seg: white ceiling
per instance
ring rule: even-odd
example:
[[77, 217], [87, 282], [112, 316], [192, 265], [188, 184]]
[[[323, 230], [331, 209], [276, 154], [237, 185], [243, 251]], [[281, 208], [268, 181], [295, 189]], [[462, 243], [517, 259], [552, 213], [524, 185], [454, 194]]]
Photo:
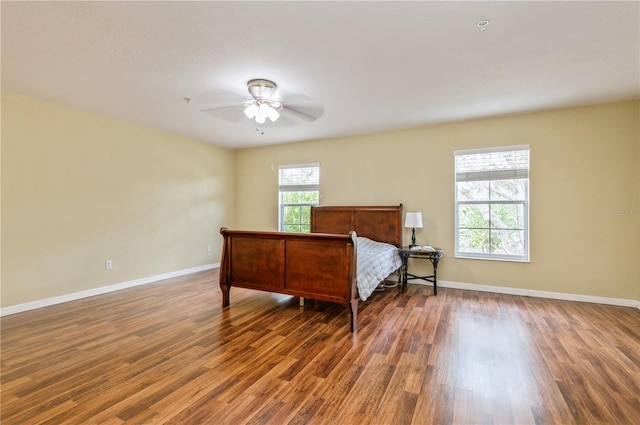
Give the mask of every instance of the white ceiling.
[[[220, 2], [1, 2], [2, 89], [177, 133], [225, 147], [238, 148], [376, 132], [458, 120], [640, 98], [640, 2], [612, 2]], [[321, 105], [325, 112], [313, 123], [284, 118], [258, 132], [239, 107], [221, 119], [201, 111], [212, 107], [235, 105], [248, 96], [245, 82], [254, 78], [267, 78], [312, 106]], [[484, 32], [476, 24], [483, 19], [491, 21]]]

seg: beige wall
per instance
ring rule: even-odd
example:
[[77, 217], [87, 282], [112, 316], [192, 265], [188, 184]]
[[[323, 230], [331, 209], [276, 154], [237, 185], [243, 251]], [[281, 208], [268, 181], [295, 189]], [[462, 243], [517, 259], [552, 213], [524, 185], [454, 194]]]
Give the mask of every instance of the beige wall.
[[[234, 152], [211, 145], [102, 116], [9, 93], [2, 93], [2, 307], [9, 306], [219, 262], [221, 242], [218, 230], [223, 225], [233, 224]], [[105, 271], [106, 259], [113, 260], [113, 270]]]
[[[221, 241], [218, 230], [221, 226], [260, 230], [277, 229], [277, 165], [320, 161], [322, 205], [405, 204], [405, 211], [422, 211], [425, 228], [417, 230], [418, 242], [443, 247], [447, 252], [439, 270], [441, 280], [607, 297], [640, 300], [640, 217], [618, 211], [640, 211], [640, 104], [636, 101], [456, 123], [394, 132], [233, 151], [113, 119], [9, 93], [2, 94], [1, 186], [1, 307], [14, 305], [219, 262]], [[515, 144], [531, 144], [531, 264], [453, 259], [453, 150]], [[104, 270], [105, 259], [113, 259], [113, 271]]]
[[[446, 281], [634, 300], [639, 300], [640, 217], [630, 214], [617, 215], [619, 211], [640, 211], [640, 180], [639, 101], [624, 102], [439, 125], [416, 129], [242, 150], [236, 153], [236, 222], [238, 229], [277, 230], [277, 165], [282, 164], [321, 162], [321, 205], [371, 205], [404, 203], [406, 211], [422, 211], [425, 228], [416, 231], [418, 242], [441, 247], [447, 252], [441, 263], [439, 278]], [[453, 150], [519, 144], [531, 144], [530, 192], [531, 263], [520, 263], [459, 259], [453, 258], [454, 197]], [[405, 232], [405, 242], [411, 236]]]

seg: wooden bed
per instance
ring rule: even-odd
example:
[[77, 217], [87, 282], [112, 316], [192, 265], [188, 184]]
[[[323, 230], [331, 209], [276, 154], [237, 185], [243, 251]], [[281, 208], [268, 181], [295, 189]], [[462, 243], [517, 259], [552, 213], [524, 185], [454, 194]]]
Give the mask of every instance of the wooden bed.
[[311, 234], [250, 231], [234, 231], [223, 227], [220, 232], [224, 238], [219, 282], [222, 293], [222, 307], [230, 305], [230, 290], [233, 286], [285, 294], [346, 305], [350, 306], [352, 332], [357, 332], [357, 312], [358, 306], [356, 237], [361, 236], [400, 247], [402, 243], [402, 204], [395, 206], [316, 206], [311, 209]]

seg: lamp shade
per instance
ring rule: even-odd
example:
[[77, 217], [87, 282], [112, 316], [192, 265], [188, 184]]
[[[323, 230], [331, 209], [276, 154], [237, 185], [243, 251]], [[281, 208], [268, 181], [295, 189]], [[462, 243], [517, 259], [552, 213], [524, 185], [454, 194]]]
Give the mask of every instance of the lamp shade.
[[422, 218], [421, 212], [407, 212], [405, 218], [405, 227], [408, 228], [421, 228], [423, 227]]

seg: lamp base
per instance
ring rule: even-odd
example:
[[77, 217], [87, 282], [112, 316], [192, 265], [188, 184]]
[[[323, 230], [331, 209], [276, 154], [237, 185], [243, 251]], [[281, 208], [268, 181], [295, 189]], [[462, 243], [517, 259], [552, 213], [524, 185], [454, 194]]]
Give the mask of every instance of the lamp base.
[[415, 228], [412, 228], [412, 241], [410, 245], [409, 244], [409, 248], [411, 248], [418, 245], [416, 243], [415, 232]]

